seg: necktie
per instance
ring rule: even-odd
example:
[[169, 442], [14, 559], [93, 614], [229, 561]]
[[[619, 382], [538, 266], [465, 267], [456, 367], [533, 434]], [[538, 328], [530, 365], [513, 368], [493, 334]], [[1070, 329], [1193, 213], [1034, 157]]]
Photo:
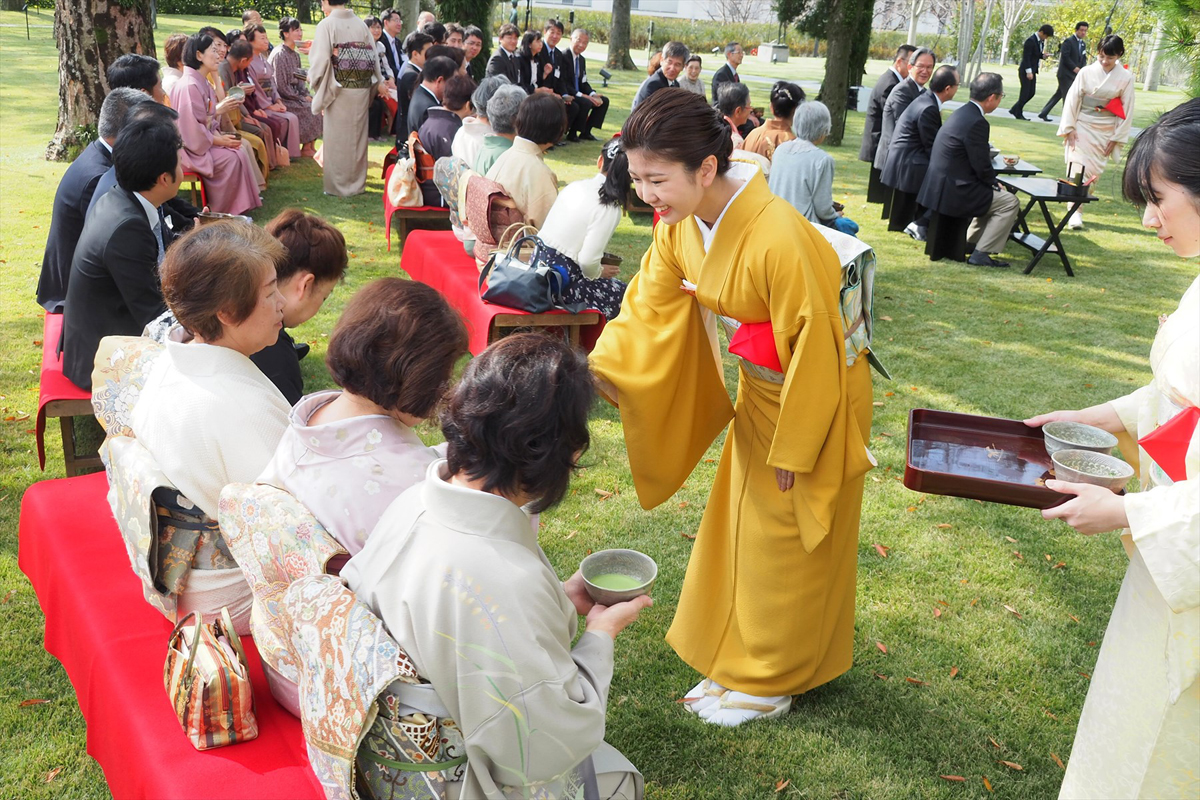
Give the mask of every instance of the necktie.
[[740, 82], [740, 78], [738, 74], [739, 73], [733, 72], [733, 82], [737, 83]]
[[157, 210], [158, 214], [158, 222], [153, 229], [155, 235], [158, 248], [158, 256], [157, 263], [161, 264], [165, 255], [165, 249], [163, 241], [162, 228], [165, 223], [165, 221], [161, 207]]
[[575, 76], [575, 90], [578, 95], [580, 91], [581, 69], [580, 58], [577, 54], [575, 58], [575, 68], [574, 72]]

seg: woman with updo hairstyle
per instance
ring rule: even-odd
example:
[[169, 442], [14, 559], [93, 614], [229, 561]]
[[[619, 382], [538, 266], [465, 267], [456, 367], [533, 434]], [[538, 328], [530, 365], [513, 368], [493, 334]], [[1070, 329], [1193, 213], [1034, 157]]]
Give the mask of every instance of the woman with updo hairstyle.
[[180, 33], [170, 34], [164, 45], [164, 53], [165, 65], [162, 70], [162, 91], [169, 96], [174, 84], [183, 76], [183, 52], [189, 37]]
[[1123, 178], [1124, 198], [1145, 210], [1141, 222], [1191, 266], [1176, 277], [1190, 282], [1176, 310], [1160, 318], [1148, 359], [1153, 379], [1128, 395], [1081, 410], [1055, 411], [1025, 421], [1031, 428], [1061, 420], [1090, 424], [1121, 437], [1121, 454], [1140, 469], [1140, 490], [1119, 495], [1102, 486], [1048, 479], [1046, 487], [1073, 497], [1041, 514], [1047, 519], [1062, 519], [1079, 533], [1105, 540], [1092, 545], [1124, 549], [1129, 563], [1106, 628], [1058, 798], [1194, 798], [1200, 769], [1200, 425], [1200, 280], [1195, 269], [1200, 252], [1200, 99], [1192, 99], [1167, 112], [1138, 135], [1129, 153]]
[[[346, 564], [340, 575], [357, 597], [379, 616], [464, 736], [467, 763], [461, 784], [447, 795], [465, 798], [578, 797], [635, 800], [642, 797], [642, 777], [620, 753], [603, 741], [615, 637], [652, 602], [647, 596], [605, 607], [591, 602], [578, 570], [564, 583], [557, 576], [524, 509], [539, 513], [554, 507], [569, 491], [571, 478], [589, 444], [587, 419], [595, 394], [585, 355], [558, 339], [539, 333], [520, 333], [499, 340], [467, 365], [441, 416], [447, 458], [430, 463], [425, 481], [407, 491], [389, 507], [363, 549]], [[586, 630], [575, 643], [579, 615], [586, 616]]]
[[351, 555], [360, 551], [389, 503], [424, 478], [428, 467], [439, 455], [422, 441], [412, 428], [435, 413], [448, 387], [455, 364], [467, 351], [467, 331], [461, 318], [437, 291], [419, 282], [385, 277], [364, 287], [348, 303], [331, 336], [326, 360], [332, 379], [342, 389], [316, 392], [303, 398], [291, 412], [289, 426], [274, 457], [258, 481], [287, 490], [300, 500]]
[[[621, 136], [635, 190], [660, 216], [651, 246], [627, 290], [620, 315], [606, 326], [590, 359], [601, 390], [620, 410], [632, 476], [642, 507], [650, 509], [672, 498], [712, 443], [731, 421], [667, 641], [702, 676], [683, 706], [709, 723], [728, 726], [787, 712], [794, 696], [830, 681], [851, 667], [854, 638], [855, 574], [863, 479], [873, 462], [866, 446], [871, 426], [871, 381], [865, 356], [848, 363], [839, 303], [841, 262], [826, 239], [788, 203], [772, 194], [757, 166], [730, 162], [732, 147], [728, 124], [702, 98], [683, 89], [662, 89], [638, 106], [625, 122]], [[731, 405], [724, 382], [716, 324], [724, 326], [740, 368], [736, 403]]]
[[797, 84], [785, 81], [777, 81], [771, 88], [770, 101], [773, 118], [753, 130], [746, 136], [742, 149], [764, 156], [768, 159], [772, 159], [776, 147], [785, 142], [797, 138], [792, 129], [792, 120], [796, 110], [805, 99], [805, 92]]

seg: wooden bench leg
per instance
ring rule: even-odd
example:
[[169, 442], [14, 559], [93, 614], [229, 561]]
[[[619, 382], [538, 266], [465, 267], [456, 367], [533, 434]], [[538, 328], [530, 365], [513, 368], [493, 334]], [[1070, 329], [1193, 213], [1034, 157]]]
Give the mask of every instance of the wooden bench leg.
[[65, 472], [67, 477], [75, 477], [79, 474], [77, 470], [74, 434], [74, 418], [69, 416], [59, 417], [61, 430]]

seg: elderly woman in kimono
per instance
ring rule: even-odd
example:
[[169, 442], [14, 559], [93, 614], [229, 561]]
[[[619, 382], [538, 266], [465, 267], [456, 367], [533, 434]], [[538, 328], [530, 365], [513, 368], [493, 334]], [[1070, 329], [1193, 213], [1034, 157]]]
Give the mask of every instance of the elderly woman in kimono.
[[[1062, 519], [1085, 536], [1116, 531], [1130, 561], [1101, 646], [1059, 797], [1063, 800], [1078, 798], [1195, 798], [1200, 765], [1200, 523], [1200, 349], [1200, 278], [1194, 278], [1174, 313], [1162, 318], [1149, 355], [1152, 382], [1124, 397], [1079, 411], [1057, 411], [1025, 421], [1034, 427], [1056, 420], [1078, 421], [1137, 439], [1141, 447], [1125, 449], [1140, 466], [1142, 491], [1119, 496], [1102, 487], [1047, 480], [1046, 486], [1075, 498], [1042, 514], [1048, 519]], [[1124, 196], [1145, 208], [1143, 223], [1180, 256], [1194, 261], [1200, 254], [1200, 99], [1193, 99], [1165, 114], [1135, 140], [1124, 175]]]
[[[463, 734], [468, 765], [457, 796], [477, 800], [596, 797], [631, 800], [642, 797], [642, 777], [621, 754], [603, 741], [607, 700], [612, 677], [614, 638], [652, 602], [648, 596], [606, 607], [591, 603], [579, 572], [561, 583], [538, 543], [523, 506], [539, 513], [557, 504], [567, 493], [571, 476], [589, 443], [587, 416], [595, 394], [584, 355], [563, 343], [534, 332], [506, 337], [469, 363], [441, 418], [448, 458], [431, 463], [425, 481], [404, 493], [388, 508], [364, 547], [340, 572], [350, 589], [379, 616]], [[575, 642], [579, 615], [586, 615], [586, 632]]]
[[278, 140], [286, 147], [290, 158], [297, 158], [302, 156], [299, 120], [296, 115], [288, 110], [282, 99], [275, 84], [273, 68], [265, 58], [270, 46], [265, 27], [260, 24], [250, 24], [244, 30], [244, 38], [251, 45], [253, 54], [246, 69], [250, 80], [255, 84], [262, 110], [271, 118], [287, 122], [286, 136], [276, 136]]
[[267, 59], [273, 70], [274, 86], [287, 110], [296, 116], [299, 124], [299, 138], [302, 143], [301, 157], [311, 157], [317, 153], [313, 143], [322, 136], [322, 118], [311, 110], [311, 100], [297, 47], [304, 35], [299, 20], [286, 16], [279, 23], [281, 46], [273, 49]]
[[175, 83], [170, 94], [171, 106], [180, 114], [177, 122], [184, 145], [183, 156], [185, 172], [193, 172], [203, 175], [209, 206], [213, 211], [240, 214], [261, 206], [255, 166], [237, 137], [221, 132], [217, 116], [237, 103], [229, 97], [219, 105], [208, 75], [216, 71], [223, 55], [213, 38], [205, 33], [191, 36], [185, 47], [183, 76]]
[[367, 145], [369, 114], [372, 91], [383, 97], [387, 95], [387, 85], [383, 80], [372, 36], [365, 23], [346, 7], [346, 0], [321, 0], [325, 17], [317, 26], [309, 56], [308, 80], [313, 90], [312, 112], [324, 115], [324, 140], [337, 143], [328, 150], [322, 150], [324, 193], [344, 197], [360, 194], [365, 190], [367, 167]]
[[[720, 115], [699, 96], [682, 89], [661, 89], [640, 105], [624, 124], [622, 139], [636, 191], [661, 217], [650, 248], [627, 290], [619, 316], [607, 325], [590, 359], [601, 389], [620, 410], [633, 479], [643, 508], [654, 508], [677, 491], [713, 440], [732, 420], [667, 640], [683, 660], [702, 674], [685, 707], [710, 723], [729, 726], [786, 713], [794, 696], [847, 672], [852, 661], [858, 528], [864, 477], [874, 462], [866, 447], [871, 421], [871, 382], [866, 358], [848, 366], [839, 303], [841, 263], [826, 239], [786, 201], [772, 194], [758, 169], [730, 162], [731, 136]], [[729, 403], [715, 328], [718, 320], [736, 338], [745, 324], [750, 346], [741, 359], [736, 404]]]
[[[1065, 160], [1069, 174], [1077, 174], [1082, 169], [1086, 179], [1095, 179], [1101, 175], [1109, 160], [1118, 161], [1120, 152], [1130, 133], [1134, 108], [1135, 87], [1132, 74], [1119, 63], [1124, 51], [1123, 39], [1115, 35], [1107, 35], [1098, 44], [1096, 62], [1080, 69], [1064, 101], [1063, 113], [1057, 135], [1064, 138]], [[1083, 223], [1081, 215], [1077, 210], [1068, 222], [1070, 228], [1081, 228]]]

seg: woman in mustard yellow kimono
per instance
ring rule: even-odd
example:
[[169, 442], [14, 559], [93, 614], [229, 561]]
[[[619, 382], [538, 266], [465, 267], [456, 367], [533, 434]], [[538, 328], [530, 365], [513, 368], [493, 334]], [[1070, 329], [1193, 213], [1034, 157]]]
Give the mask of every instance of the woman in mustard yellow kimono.
[[[839, 305], [841, 265], [828, 241], [785, 201], [772, 195], [756, 166], [730, 163], [731, 141], [726, 123], [698, 94], [665, 88], [640, 105], [624, 125], [622, 136], [636, 190], [660, 215], [652, 245], [628, 289], [619, 316], [607, 326], [591, 357], [600, 388], [620, 409], [632, 474], [641, 504], [651, 509], [678, 490], [714, 438], [732, 421], [667, 640], [683, 660], [705, 676], [688, 694], [687, 708], [713, 724], [731, 725], [787, 712], [792, 696], [832, 680], [851, 667], [858, 528], [864, 476], [873, 464], [866, 446], [871, 420], [871, 382], [865, 358], [848, 368]], [[742, 323], [766, 323], [769, 368], [741, 359], [736, 403], [731, 405], [724, 385], [716, 329], [718, 321], [732, 334]]]

